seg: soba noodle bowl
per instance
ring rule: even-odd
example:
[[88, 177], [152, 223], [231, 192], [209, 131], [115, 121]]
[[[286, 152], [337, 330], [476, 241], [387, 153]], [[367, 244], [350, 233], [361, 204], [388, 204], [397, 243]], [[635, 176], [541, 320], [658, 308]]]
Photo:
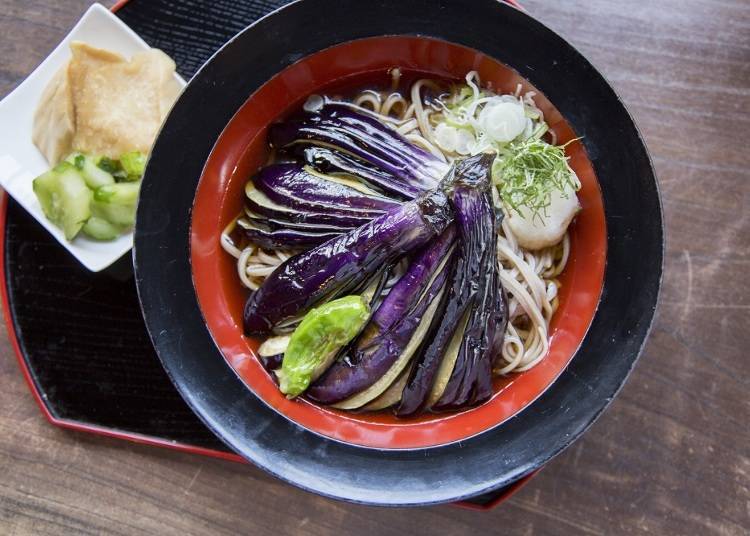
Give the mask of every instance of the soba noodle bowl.
[[[503, 375], [529, 370], [540, 362], [548, 352], [551, 320], [558, 306], [559, 276], [565, 268], [570, 253], [570, 239], [566, 230], [558, 242], [541, 249], [529, 249], [522, 247], [508, 220], [509, 208], [501, 199], [497, 188], [493, 188], [494, 205], [506, 216], [498, 227], [497, 256], [501, 281], [508, 294], [509, 318], [499, 359], [495, 359], [495, 374]], [[466, 84], [446, 86], [445, 82], [419, 78], [406, 92], [399, 91], [401, 72], [395, 68], [391, 72], [393, 85], [387, 90], [364, 89], [349, 100], [352, 106], [367, 110], [411, 142], [425, 149], [447, 164], [462, 156], [492, 149], [479, 137], [471, 140], [458, 129], [454, 132], [443, 127], [453, 105], [462, 100], [473, 98], [471, 111], [466, 121], [477, 121], [473, 111], [491, 98], [522, 104], [526, 112], [526, 120], [521, 137], [528, 137], [541, 126], [546, 130], [543, 113], [534, 102], [534, 92], [523, 93], [520, 84], [513, 94], [500, 96], [488, 89], [481, 89], [476, 72], [467, 74]], [[222, 247], [237, 260], [238, 275], [243, 285], [252, 290], [258, 289], [266, 277], [297, 251], [291, 250], [267, 250], [250, 243], [241, 248], [232, 241], [230, 234], [235, 225], [234, 221], [221, 236]], [[403, 266], [393, 274], [387, 286], [392, 286], [403, 272]], [[548, 133], [552, 146], [556, 141], [553, 133]]]

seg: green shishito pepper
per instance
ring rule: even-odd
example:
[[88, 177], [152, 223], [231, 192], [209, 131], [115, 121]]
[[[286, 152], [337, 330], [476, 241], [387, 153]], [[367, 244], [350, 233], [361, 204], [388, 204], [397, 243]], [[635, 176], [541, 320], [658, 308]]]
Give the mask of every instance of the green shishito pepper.
[[275, 372], [279, 380], [281, 392], [292, 398], [304, 392], [312, 381], [321, 375], [332, 363], [343, 346], [349, 343], [359, 333], [369, 317], [369, 304], [360, 296], [352, 295], [333, 300], [308, 312], [293, 333], [284, 355], [281, 368]]

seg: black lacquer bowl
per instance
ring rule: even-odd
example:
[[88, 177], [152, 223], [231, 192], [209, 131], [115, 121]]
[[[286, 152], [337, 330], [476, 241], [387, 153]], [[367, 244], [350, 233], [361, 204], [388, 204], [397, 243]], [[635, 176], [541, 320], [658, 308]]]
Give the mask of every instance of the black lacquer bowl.
[[[655, 176], [644, 143], [621, 101], [598, 72], [564, 40], [523, 12], [494, 0], [384, 1], [299, 0], [258, 21], [229, 42], [197, 73], [175, 105], [155, 145], [143, 183], [136, 226], [134, 259], [137, 285], [147, 327], [162, 364], [187, 403], [218, 437], [242, 456], [288, 482], [329, 497], [377, 505], [418, 505], [455, 501], [503, 487], [536, 470], [579, 437], [616, 395], [639, 355], [654, 315], [662, 271], [663, 239], [661, 209]], [[216, 159], [230, 124], [236, 130], [238, 113], [251, 95], [258, 94], [267, 82], [292, 65], [342, 43], [374, 38], [391, 39], [396, 37], [448, 43], [506, 65], [543, 94], [578, 137], [598, 183], [606, 222], [600, 222], [602, 237], [606, 228], [606, 263], [598, 306], [581, 344], [563, 372], [511, 419], [497, 422], [466, 439], [427, 448], [393, 448], [331, 438], [297, 424], [293, 418], [257, 397], [248, 387], [212, 327], [214, 311], [201, 306], [196, 294], [195, 260], [216, 252], [215, 243], [195, 243], [203, 212], [193, 208], [215, 201], [217, 213], [223, 211], [221, 192], [197, 186], [225, 171]], [[335, 57], [334, 66], [361, 70], [370, 54]], [[421, 59], [449, 69], [452, 59], [428, 54]], [[305, 76], [321, 85], [330, 81], [313, 69]], [[223, 168], [232, 168], [237, 162], [227, 159]], [[246, 129], [260, 128], [249, 120]]]

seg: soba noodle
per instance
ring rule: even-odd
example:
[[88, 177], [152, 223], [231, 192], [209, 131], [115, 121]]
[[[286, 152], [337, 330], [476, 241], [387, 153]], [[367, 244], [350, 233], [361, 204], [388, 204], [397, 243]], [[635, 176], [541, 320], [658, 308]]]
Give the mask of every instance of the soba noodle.
[[[550, 322], [557, 308], [560, 284], [557, 278], [567, 264], [570, 248], [570, 241], [567, 231], [559, 244], [537, 251], [526, 250], [520, 246], [505, 218], [498, 230], [497, 256], [501, 281], [508, 294], [509, 320], [500, 355], [495, 361], [494, 373], [502, 375], [529, 370], [541, 361], [549, 350]], [[434, 126], [441, 113], [441, 105], [424, 99], [423, 90], [427, 88], [437, 95], [442, 91], [440, 86], [432, 80], [420, 79], [411, 86], [409, 101], [397, 90], [400, 73], [396, 68], [392, 72], [394, 82], [391, 91], [378, 92], [368, 88], [351, 100], [353, 106], [368, 110], [411, 142], [427, 150], [448, 164], [461, 155], [448, 153], [440, 149], [434, 135]], [[229, 236], [236, 223], [235, 219], [221, 236], [221, 246], [237, 260], [238, 273], [241, 281], [249, 289], [256, 290], [277, 267], [296, 252], [291, 250], [265, 250], [250, 243], [240, 251]], [[520, 83], [513, 97], [519, 98], [538, 115], [538, 121], [543, 121], [543, 114], [534, 103], [534, 91], [521, 95], [522, 89]], [[475, 103], [481, 103], [479, 86], [467, 75], [467, 82], [474, 93]], [[507, 212], [495, 188], [493, 188], [493, 199], [496, 207]], [[403, 263], [388, 283], [387, 288], [393, 285], [404, 269]], [[554, 133], [550, 133], [554, 145]]]

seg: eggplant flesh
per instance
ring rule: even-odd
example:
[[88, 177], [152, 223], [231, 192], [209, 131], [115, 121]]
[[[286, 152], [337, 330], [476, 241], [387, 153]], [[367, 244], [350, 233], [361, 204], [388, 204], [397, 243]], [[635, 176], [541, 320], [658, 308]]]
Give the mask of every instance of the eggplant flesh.
[[390, 196], [406, 200], [415, 198], [421, 193], [421, 189], [388, 172], [366, 163], [349, 154], [326, 147], [313, 146], [303, 148], [302, 156], [307, 164], [324, 173], [333, 174], [342, 173], [357, 177], [375, 188], [379, 188]]
[[[400, 416], [415, 415], [436, 401], [440, 396], [429, 398], [431, 393], [435, 392], [435, 384], [442, 384], [437, 394], [441, 395], [447, 381], [453, 369], [468, 318], [467, 310], [470, 304], [467, 292], [469, 285], [465, 283], [463, 266], [465, 262], [458, 254], [452, 271], [443, 315], [433, 328], [427, 338], [429, 342], [415, 363], [402, 394], [401, 402], [396, 413]], [[435, 380], [442, 377], [446, 379], [440, 381]]]
[[423, 316], [415, 327], [413, 334], [401, 352], [397, 354], [392, 366], [370, 386], [346, 399], [331, 405], [338, 409], [352, 410], [363, 408], [383, 395], [405, 370], [409, 366], [414, 355], [419, 351], [425, 334], [438, 312], [444, 290], [442, 288], [430, 303]]
[[402, 394], [412, 370], [412, 364], [410, 364], [383, 393], [366, 405], [362, 407], [362, 411], [378, 411], [386, 409], [399, 403], [402, 397]]
[[349, 106], [337, 103], [326, 103], [319, 111], [304, 114], [301, 118], [273, 125], [269, 128], [269, 137], [273, 146], [280, 149], [289, 148], [298, 144], [331, 147], [352, 155], [400, 179], [422, 192], [436, 187], [439, 180], [445, 172], [447, 166], [430, 153], [416, 146], [372, 116], [354, 110]]
[[361, 226], [373, 219], [366, 215], [351, 213], [344, 213], [329, 208], [321, 210], [293, 209], [273, 202], [261, 192], [253, 188], [246, 192], [246, 209], [252, 213], [281, 222], [288, 222], [296, 224], [316, 225], [345, 227], [349, 229]]
[[340, 235], [340, 231], [328, 232], [317, 232], [305, 231], [293, 228], [278, 229], [274, 230], [247, 220], [240, 219], [237, 223], [246, 239], [250, 242], [264, 248], [271, 249], [309, 247], [319, 245]]
[[305, 223], [284, 221], [271, 218], [258, 214], [246, 209], [245, 214], [246, 219], [254, 225], [269, 230], [276, 230], [291, 229], [309, 232], [328, 232], [340, 234], [348, 231], [360, 225], [347, 226], [323, 224], [311, 224]]
[[379, 397], [399, 376], [423, 346], [426, 334], [434, 321], [441, 313], [441, 307], [444, 303], [445, 284], [448, 270], [443, 269], [430, 286], [428, 291], [405, 317], [378, 341], [373, 341], [373, 348], [364, 349], [356, 365], [345, 370], [349, 372], [348, 377], [340, 378], [336, 386], [339, 387], [337, 397], [346, 392], [350, 395], [344, 399], [336, 402], [333, 406], [340, 409], [358, 409]]
[[464, 281], [469, 284], [468, 309], [469, 315], [455, 364], [442, 396], [431, 409], [438, 410], [453, 409], [479, 403], [488, 399], [492, 393], [491, 355], [497, 329], [506, 315], [499, 278], [499, 269], [496, 257], [497, 232], [495, 215], [489, 191], [492, 155], [480, 155], [463, 161], [462, 172], [453, 185], [452, 199], [461, 246], [459, 251], [463, 258]]
[[434, 379], [424, 402], [426, 408], [431, 409], [441, 397], [449, 381], [460, 351], [469, 315], [468, 309], [464, 314], [457, 328], [450, 339], [434, 374]]
[[398, 207], [360, 227], [330, 240], [317, 247], [292, 257], [286, 261], [269, 276], [261, 287], [249, 297], [244, 310], [244, 330], [247, 335], [261, 335], [269, 333], [275, 325], [284, 320], [298, 315], [343, 288], [354, 288], [387, 265], [391, 264], [404, 254], [422, 246], [445, 229], [452, 219], [452, 213], [446, 195], [440, 191], [434, 191]]
[[[424, 278], [427, 283], [423, 291], [413, 297], [408, 309], [403, 311], [400, 317], [382, 333], [378, 331], [376, 311], [370, 326], [366, 327], [362, 338], [356, 345], [351, 360], [338, 360], [308, 391], [308, 396], [316, 401], [327, 404], [346, 402], [341, 408], [352, 409], [370, 401], [362, 399], [369, 397], [374, 398], [380, 395], [404, 368], [421, 345], [441, 303], [450, 270], [451, 259], [450, 255], [442, 259], [443, 263], [432, 273], [428, 273]], [[390, 293], [379, 308], [389, 307]], [[392, 294], [404, 279], [403, 277], [391, 291]], [[412, 280], [404, 283], [414, 287]]]
[[444, 409], [477, 403], [491, 396], [492, 390], [491, 360], [492, 346], [498, 328], [503, 329], [503, 319], [507, 320], [504, 294], [500, 286], [496, 254], [497, 226], [489, 192], [489, 172], [492, 161], [491, 156], [480, 155], [464, 160], [454, 168], [454, 176], [445, 182], [453, 188], [452, 200], [456, 216], [456, 225], [459, 234], [456, 268], [453, 274], [445, 315], [429, 336], [430, 342], [416, 363], [402, 395], [402, 399], [396, 414], [400, 416], [413, 415], [424, 409]]
[[251, 179], [254, 186], [274, 202], [294, 209], [323, 210], [329, 208], [345, 211], [354, 211], [373, 216], [386, 212], [398, 205], [398, 201], [392, 200], [354, 182], [312, 173], [296, 162], [269, 165], [263, 168]]
[[375, 312], [370, 327], [374, 337], [386, 331], [398, 321], [413, 304], [418, 296], [423, 292], [440, 265], [445, 262], [451, 250], [454, 246], [455, 234], [454, 226], [450, 225], [440, 236], [433, 240], [418, 253], [414, 257], [405, 273], [393, 287]]

